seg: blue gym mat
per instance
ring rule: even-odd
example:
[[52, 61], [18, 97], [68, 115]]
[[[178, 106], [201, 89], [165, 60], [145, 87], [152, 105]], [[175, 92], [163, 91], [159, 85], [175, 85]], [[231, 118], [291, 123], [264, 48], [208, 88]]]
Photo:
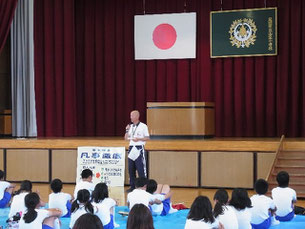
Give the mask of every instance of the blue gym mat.
[[[166, 216], [155, 216], [153, 217], [155, 229], [184, 229], [186, 218], [189, 210], [181, 210], [177, 212]], [[288, 222], [282, 222], [278, 225], [270, 227], [273, 229], [305, 229], [305, 216], [301, 216], [297, 215], [292, 221]], [[120, 225], [119, 229], [125, 229], [127, 221], [127, 216], [122, 216], [117, 213], [119, 211], [128, 211], [128, 208], [125, 206], [119, 206], [121, 207], [116, 207], [116, 211], [115, 218], [116, 223]], [[3, 226], [5, 228], [8, 212], [9, 214], [9, 208], [0, 209], [0, 226]], [[61, 218], [62, 225], [61, 229], [69, 229], [70, 218]]]

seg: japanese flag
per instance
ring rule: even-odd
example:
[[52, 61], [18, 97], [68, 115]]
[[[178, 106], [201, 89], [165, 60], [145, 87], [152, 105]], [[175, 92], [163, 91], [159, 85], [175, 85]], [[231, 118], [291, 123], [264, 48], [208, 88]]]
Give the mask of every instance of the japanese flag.
[[177, 14], [166, 14], [144, 15], [135, 15], [135, 60], [160, 59], [171, 59], [196, 58], [196, 13], [181, 13]]

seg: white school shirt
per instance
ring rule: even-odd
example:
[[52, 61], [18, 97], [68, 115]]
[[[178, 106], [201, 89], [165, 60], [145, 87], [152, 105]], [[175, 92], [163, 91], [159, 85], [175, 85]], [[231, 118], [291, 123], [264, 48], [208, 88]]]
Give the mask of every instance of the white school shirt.
[[238, 210], [233, 207], [233, 209], [236, 215], [238, 222], [238, 229], [251, 229], [252, 227], [250, 221], [251, 223], [251, 212], [249, 208], [246, 208], [242, 210]]
[[10, 183], [6, 181], [0, 181], [0, 200], [3, 198], [6, 187], [7, 189], [10, 185]]
[[277, 215], [282, 217], [287, 215], [288, 214], [293, 211], [292, 205], [292, 201], [296, 201], [297, 200], [296, 191], [288, 187], [283, 188], [279, 187], [275, 187], [277, 188], [272, 189], [272, 197], [274, 201], [276, 208], [277, 206], [276, 215]]
[[[73, 228], [74, 225], [78, 218], [83, 215], [87, 213], [91, 213], [89, 212], [87, 212], [84, 205], [83, 204], [79, 204], [79, 208], [76, 211], [72, 212], [71, 213], [71, 218], [69, 226], [69, 228]], [[93, 208], [94, 212], [92, 213], [96, 214], [97, 213], [97, 209], [94, 205]]]
[[251, 211], [251, 223], [254, 224], [259, 224], [269, 218], [269, 209], [275, 209], [275, 205], [273, 200], [270, 198], [264, 195], [260, 195], [256, 194], [257, 195], [253, 195], [250, 199], [251, 199], [252, 206]]
[[79, 190], [86, 189], [89, 191], [91, 197], [91, 195], [95, 187], [95, 184], [91, 182], [81, 180], [76, 184], [74, 192], [74, 196], [75, 200], [77, 198], [77, 194]]
[[140, 189], [134, 189], [132, 192], [128, 193], [127, 198], [127, 202], [129, 202], [129, 209], [133, 209], [131, 208], [136, 204], [143, 204], [148, 207], [149, 207], [149, 202], [154, 201], [155, 199], [153, 195], [149, 193], [144, 190]]
[[68, 200], [69, 202], [72, 198], [71, 195], [67, 193], [60, 192], [58, 193], [53, 193], [49, 194], [49, 208], [57, 208], [61, 210], [62, 212], [62, 216], [66, 215], [68, 212], [66, 205]]
[[238, 222], [236, 214], [232, 206], [228, 206], [224, 205], [223, 208], [224, 209], [223, 214], [219, 215], [216, 219], [223, 225], [225, 229], [238, 229]]
[[194, 221], [196, 220], [187, 219], [186, 222], [184, 229], [211, 229], [218, 228], [219, 226], [219, 222], [216, 218], [214, 222], [214, 223], [205, 222], [202, 220]]
[[14, 196], [12, 200], [11, 206], [10, 207], [10, 211], [8, 217], [10, 218], [15, 215], [16, 215], [17, 212], [22, 212], [22, 213], [26, 211], [25, 200], [24, 202], [25, 197], [28, 193], [29, 192], [25, 192]]
[[142, 145], [144, 146], [146, 142], [144, 141], [138, 141], [136, 142], [131, 139], [136, 138], [140, 138], [149, 137], [149, 134], [147, 125], [141, 122], [140, 122], [136, 125], [132, 124], [128, 132], [128, 139], [130, 139], [130, 141], [129, 145], [132, 146], [138, 145]]
[[35, 209], [37, 213], [37, 218], [36, 216], [35, 220], [30, 223], [25, 223], [23, 217], [23, 215], [21, 218], [19, 222], [19, 229], [37, 229], [42, 228], [42, 224], [44, 220], [44, 219], [49, 217], [49, 211], [44, 209]]
[[[163, 209], [163, 203], [159, 204], [155, 204], [151, 205], [151, 211], [153, 215], [160, 215], [162, 213]], [[157, 199], [161, 201], [164, 201], [165, 197], [165, 195], [161, 194], [153, 194], [154, 199]]]
[[104, 200], [98, 203], [94, 202], [93, 201], [92, 205], [95, 206], [98, 210], [96, 214], [100, 219], [102, 223], [104, 226], [110, 223], [111, 220], [110, 215], [111, 214], [110, 212], [111, 208], [115, 206], [116, 204], [115, 200], [114, 200], [110, 198], [105, 198]]

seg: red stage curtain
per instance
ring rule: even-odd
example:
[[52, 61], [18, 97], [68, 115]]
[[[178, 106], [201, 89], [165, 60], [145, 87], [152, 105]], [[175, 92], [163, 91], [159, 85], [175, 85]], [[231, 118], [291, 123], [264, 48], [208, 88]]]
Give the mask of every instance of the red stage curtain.
[[1, 0], [0, 3], [0, 53], [4, 46], [10, 29], [11, 23], [13, 19], [15, 12], [15, 11], [17, 4], [17, 0]]
[[145, 0], [145, 10], [147, 14], [158, 13], [197, 12], [197, 58], [192, 60], [164, 60], [134, 61], [134, 14], [143, 14], [143, 0], [109, 0], [105, 1], [95, 0], [69, 0], [61, 1], [43, 0], [36, 1], [35, 12], [35, 62], [38, 136], [120, 136], [124, 134], [124, 127], [129, 121], [129, 112], [134, 109], [140, 110], [144, 122], [146, 118], [146, 102], [153, 101], [214, 101], [216, 109], [216, 136], [261, 137], [272, 137], [284, 134], [289, 137], [305, 136], [305, 46], [303, 40], [305, 36], [305, 3], [301, 0], [288, 1], [282, 0], [267, 0], [267, 7], [278, 7], [278, 56], [270, 57], [255, 57], [210, 59], [210, 27], [209, 16], [211, 10], [222, 10], [265, 7], [265, 0], [226, 0], [220, 1], [186, 0]]
[[77, 113], [76, 106], [77, 102], [76, 95], [75, 62], [75, 28], [74, 0], [41, 0], [35, 1], [34, 10], [34, 30], [35, 74], [35, 89], [36, 105], [37, 127], [38, 136], [72, 136], [77, 135]]

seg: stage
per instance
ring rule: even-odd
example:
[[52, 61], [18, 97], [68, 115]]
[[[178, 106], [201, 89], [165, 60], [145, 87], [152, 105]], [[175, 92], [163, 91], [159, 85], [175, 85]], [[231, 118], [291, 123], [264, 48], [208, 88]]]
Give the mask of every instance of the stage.
[[[275, 157], [275, 152], [279, 146], [280, 138], [214, 138], [202, 140], [151, 140], [147, 142], [146, 146], [148, 162], [148, 175], [162, 183], [167, 183], [176, 187], [211, 187], [215, 188], [222, 187], [232, 188], [236, 187], [253, 188], [254, 181], [258, 178], [266, 178]], [[74, 183], [76, 179], [75, 174], [76, 169], [77, 147], [82, 146], [123, 147], [128, 148], [128, 142], [121, 137], [77, 137], [73, 138], [44, 138], [38, 139], [34, 138], [20, 139], [0, 139], [0, 169], [6, 170], [7, 180], [18, 182], [25, 179], [29, 179], [34, 182], [43, 183], [48, 183], [53, 179], [58, 177], [66, 183]], [[305, 149], [305, 138], [295, 138], [293, 139], [285, 139], [283, 146], [284, 149], [297, 150]], [[125, 171], [125, 183], [128, 184], [128, 175]]]

